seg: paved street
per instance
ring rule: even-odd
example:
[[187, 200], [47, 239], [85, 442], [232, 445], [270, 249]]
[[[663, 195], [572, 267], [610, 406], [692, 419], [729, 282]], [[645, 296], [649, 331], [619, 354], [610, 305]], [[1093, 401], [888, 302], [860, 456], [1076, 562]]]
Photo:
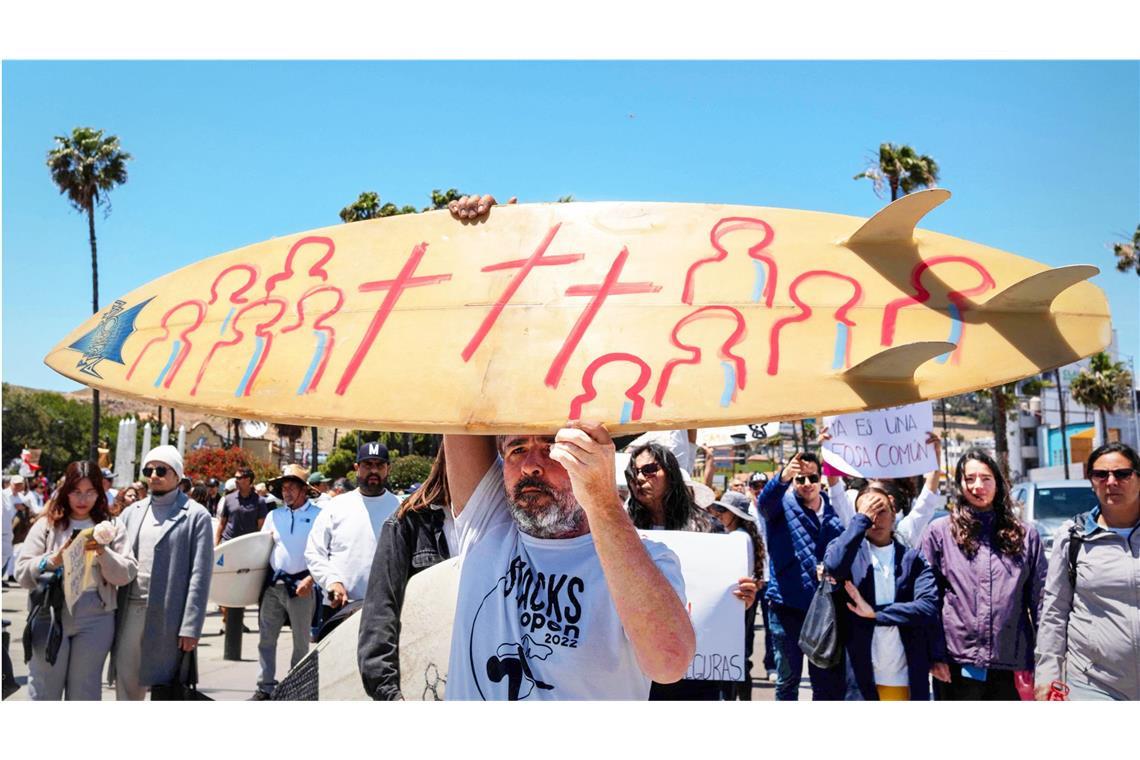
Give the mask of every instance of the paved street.
[[[253, 632], [244, 634], [240, 661], [228, 661], [223, 659], [222, 617], [215, 608], [207, 617], [199, 649], [199, 690], [218, 701], [244, 700], [251, 696], [256, 687], [258, 673], [257, 650], [257, 620], [256, 609], [246, 609], [245, 623]], [[17, 588], [4, 588], [3, 593], [3, 619], [12, 623], [7, 629], [11, 637], [9, 651], [18, 683], [26, 684], [27, 666], [23, 661], [23, 649], [20, 640], [25, 621], [27, 592]], [[288, 672], [291, 641], [287, 628], [279, 638], [277, 652], [277, 675], [279, 680]], [[14, 701], [28, 700], [26, 688], [22, 688], [8, 699]], [[103, 700], [115, 700], [115, 689], [103, 686]]]
[[[223, 660], [224, 637], [220, 635], [222, 623], [221, 616], [216, 610], [208, 614], [199, 650], [199, 687], [202, 692], [218, 701], [246, 700], [255, 690], [258, 672], [257, 653], [257, 621], [255, 609], [246, 609], [245, 622], [252, 632], [244, 634], [240, 661]], [[11, 638], [9, 652], [18, 682], [22, 687], [26, 684], [27, 666], [23, 661], [23, 652], [20, 640], [25, 621], [27, 592], [18, 588], [4, 588], [3, 593], [3, 619], [11, 622], [7, 629]], [[774, 697], [774, 684], [765, 680], [762, 662], [764, 635], [762, 629], [756, 632], [754, 666], [753, 701], [772, 701]], [[290, 636], [286, 628], [278, 640], [277, 655], [277, 671], [279, 680], [287, 673], [290, 653]], [[28, 697], [26, 688], [21, 688], [8, 699], [14, 701], [27, 701]], [[800, 700], [810, 700], [805, 668], [805, 677], [800, 693]], [[103, 700], [115, 700], [114, 688], [103, 687]]]

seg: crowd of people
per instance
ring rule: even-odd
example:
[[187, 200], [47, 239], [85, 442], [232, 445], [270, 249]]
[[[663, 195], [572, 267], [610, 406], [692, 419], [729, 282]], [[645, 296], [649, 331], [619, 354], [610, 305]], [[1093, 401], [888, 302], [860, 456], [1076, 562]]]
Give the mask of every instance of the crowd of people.
[[[575, 420], [549, 434], [445, 435], [429, 477], [403, 504], [388, 488], [389, 452], [377, 441], [359, 445], [352, 489], [294, 465], [262, 485], [244, 468], [225, 483], [185, 479], [180, 452], [164, 444], [144, 455], [141, 481], [117, 490], [94, 462], [73, 462], [55, 489], [4, 479], [4, 576], [30, 591], [25, 646], [32, 699], [99, 699], [104, 671], [120, 700], [161, 699], [202, 636], [217, 545], [257, 531], [272, 537], [269, 571], [258, 608], [259, 672], [251, 700], [272, 700], [277, 690], [276, 647], [285, 624], [291, 628], [294, 667], [317, 640], [353, 614], [361, 615], [357, 651], [362, 686], [373, 700], [400, 700], [400, 617], [409, 578], [449, 558], [458, 560], [459, 580], [445, 694], [458, 700], [718, 700], [751, 698], [756, 619], [765, 630], [762, 664], [779, 700], [798, 700], [805, 659], [814, 700], [1140, 700], [1140, 458], [1130, 446], [1113, 442], [1092, 450], [1084, 469], [1099, 506], [1064, 523], [1049, 554], [1035, 528], [1022, 520], [1000, 466], [982, 449], [969, 449], [956, 464], [946, 490], [947, 517], [933, 519], [943, 491], [937, 470], [915, 480], [862, 480], [827, 471], [815, 452], [799, 451], [768, 473], [739, 473], [716, 492], [711, 451], [698, 475], [694, 430], [649, 434], [628, 445], [622, 470], [610, 432], [601, 424]], [[657, 532], [743, 533], [747, 575], [717, 579], [740, 606], [739, 634], [747, 663], [743, 681], [684, 679], [696, 651], [682, 562]], [[822, 615], [835, 630], [835, 661], [805, 656], [804, 637], [814, 634]], [[461, 220], [483, 216], [495, 201], [487, 196], [452, 205]], [[83, 562], [68, 565], [74, 541], [83, 541]], [[24, 532], [18, 554], [14, 550], [15, 528]], [[928, 438], [938, 462], [938, 438]]]
[[[228, 485], [211, 479], [183, 490], [182, 457], [169, 445], [147, 453], [140, 482], [111, 492], [97, 464], [74, 461], [38, 509], [19, 475], [6, 480], [5, 514], [28, 510], [33, 516], [16, 555], [5, 543], [5, 575], [31, 592], [26, 645], [29, 695], [33, 700], [99, 699], [105, 675], [121, 700], [159, 698], [202, 635], [216, 544], [260, 530], [273, 538], [269, 577], [258, 607], [259, 673], [252, 699], [271, 699], [276, 688], [276, 641], [288, 623], [295, 667], [321, 632], [354, 612], [361, 615], [358, 658], [363, 687], [374, 700], [400, 699], [400, 614], [409, 578], [447, 558], [460, 558], [460, 586], [454, 628], [447, 696], [456, 699], [750, 699], [753, 680], [753, 632], [761, 620], [766, 648], [763, 666], [779, 700], [798, 699], [805, 658], [800, 635], [821, 581], [831, 585], [842, 657], [832, 668], [807, 664], [813, 700], [893, 700], [1140, 699], [1140, 590], [1140, 457], [1124, 443], [1109, 443], [1092, 451], [1085, 469], [1099, 506], [1068, 521], [1057, 533], [1051, 556], [1034, 527], [1022, 521], [999, 465], [982, 449], [969, 449], [953, 467], [947, 516], [932, 521], [940, 479], [934, 471], [917, 482], [856, 480], [825, 474], [815, 453], [799, 451], [775, 472], [734, 476], [723, 491], [705, 485], [712, 461], [696, 477], [679, 465], [694, 449], [684, 438], [653, 437], [631, 446], [619, 477], [613, 443], [603, 426], [576, 422], [552, 436], [446, 436], [425, 484], [402, 503], [388, 488], [388, 451], [379, 442], [360, 445], [354, 469], [356, 487], [336, 495], [299, 465], [288, 465], [260, 497], [251, 471], [239, 468]], [[724, 580], [741, 605], [741, 632], [747, 665], [743, 682], [681, 679], [696, 649], [679, 558], [664, 543], [652, 540], [654, 530], [745, 534], [748, 575]], [[561, 621], [558, 648], [541, 643], [519, 618], [527, 610]], [[66, 554], [74, 541], [83, 541], [87, 562], [66, 569], [84, 577], [70, 598], [61, 588]]]

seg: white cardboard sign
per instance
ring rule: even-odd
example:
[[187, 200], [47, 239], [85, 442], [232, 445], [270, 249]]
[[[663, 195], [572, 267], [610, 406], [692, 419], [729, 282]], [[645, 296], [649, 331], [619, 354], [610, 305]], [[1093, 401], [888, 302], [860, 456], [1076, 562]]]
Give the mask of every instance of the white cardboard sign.
[[689, 680], [745, 681], [744, 641], [744, 603], [732, 594], [740, 578], [748, 575], [747, 536], [739, 530], [728, 534], [714, 534], [674, 531], [640, 530], [642, 538], [665, 544], [676, 553], [681, 563], [689, 612], [696, 635], [696, 653], [684, 677]]
[[938, 468], [933, 446], [926, 442], [928, 432], [933, 431], [933, 413], [930, 401], [916, 404], [826, 417], [822, 419], [829, 428], [831, 439], [823, 444], [823, 458], [826, 463], [849, 475], [867, 478], [897, 478], [923, 474]]

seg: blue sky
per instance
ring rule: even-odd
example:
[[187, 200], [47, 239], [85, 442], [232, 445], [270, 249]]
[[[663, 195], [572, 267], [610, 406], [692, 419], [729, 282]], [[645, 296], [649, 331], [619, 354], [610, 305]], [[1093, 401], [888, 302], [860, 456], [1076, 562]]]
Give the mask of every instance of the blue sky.
[[385, 201], [424, 206], [432, 188], [455, 187], [538, 202], [569, 194], [580, 200], [647, 200], [737, 203], [797, 208], [869, 216], [883, 205], [868, 182], [851, 180], [881, 141], [906, 142], [937, 159], [953, 198], [922, 221], [923, 226], [1055, 265], [1092, 262], [1103, 270], [1093, 281], [1108, 293], [1122, 354], [1140, 354], [1140, 278], [1115, 272], [1110, 243], [1131, 234], [1140, 218], [1140, 65], [1134, 62], [319, 62], [3, 62], [3, 381], [68, 391], [78, 387], [41, 364], [46, 351], [90, 314], [90, 271], [86, 223], [56, 191], [43, 161], [54, 136], [86, 124], [117, 135], [132, 155], [129, 183], [113, 192], [110, 217], [97, 216], [101, 304], [197, 259], [284, 234], [337, 223], [337, 211], [364, 190], [376, 190]]

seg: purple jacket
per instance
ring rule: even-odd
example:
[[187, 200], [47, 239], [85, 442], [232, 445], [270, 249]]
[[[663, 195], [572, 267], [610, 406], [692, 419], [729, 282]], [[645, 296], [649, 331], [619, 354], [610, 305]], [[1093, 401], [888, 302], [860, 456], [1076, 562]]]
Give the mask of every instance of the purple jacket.
[[928, 526], [922, 538], [921, 551], [934, 573], [941, 597], [940, 623], [932, 636], [932, 660], [1003, 670], [1032, 670], [1036, 628], [1040, 617], [1047, 561], [1037, 529], [1027, 525], [1023, 553], [1012, 559], [992, 547], [994, 514], [980, 511], [977, 515], [982, 524], [978, 553], [969, 559], [953, 540], [950, 518], [940, 518]]

